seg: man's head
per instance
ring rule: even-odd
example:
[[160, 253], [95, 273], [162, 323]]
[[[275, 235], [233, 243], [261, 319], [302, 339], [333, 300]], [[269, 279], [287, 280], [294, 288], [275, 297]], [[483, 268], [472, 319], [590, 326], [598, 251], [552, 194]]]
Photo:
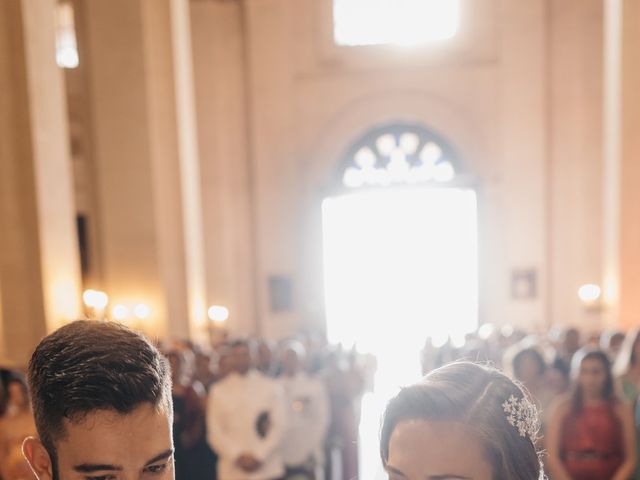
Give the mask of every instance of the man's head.
[[305, 357], [305, 348], [299, 341], [288, 341], [282, 351], [281, 358], [283, 373], [287, 376], [294, 376], [301, 371]]
[[168, 364], [155, 347], [143, 337], [116, 323], [89, 321], [78, 321], [61, 328], [41, 341], [34, 352], [29, 365], [28, 377], [34, 415], [39, 439], [30, 438], [25, 441], [23, 448], [26, 457], [40, 480], [70, 480], [115, 475], [119, 478], [154, 478], [160, 480], [173, 479], [171, 382]]
[[272, 346], [268, 341], [264, 340], [258, 340], [255, 345], [255, 357], [254, 355], [255, 366], [259, 371], [266, 375], [271, 375], [273, 372], [273, 350]]
[[252, 346], [248, 340], [243, 339], [239, 339], [232, 342], [230, 346], [230, 352], [232, 360], [232, 370], [241, 375], [245, 375], [252, 369], [253, 350]]

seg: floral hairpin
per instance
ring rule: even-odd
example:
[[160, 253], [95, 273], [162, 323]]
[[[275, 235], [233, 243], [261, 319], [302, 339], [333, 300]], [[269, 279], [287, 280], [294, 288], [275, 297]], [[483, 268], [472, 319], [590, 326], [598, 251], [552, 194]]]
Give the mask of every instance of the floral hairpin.
[[536, 407], [529, 401], [525, 398], [518, 399], [515, 395], [511, 395], [508, 400], [502, 404], [507, 420], [510, 424], [518, 429], [519, 434], [523, 437], [528, 436], [531, 441], [535, 443], [539, 427], [539, 421]]

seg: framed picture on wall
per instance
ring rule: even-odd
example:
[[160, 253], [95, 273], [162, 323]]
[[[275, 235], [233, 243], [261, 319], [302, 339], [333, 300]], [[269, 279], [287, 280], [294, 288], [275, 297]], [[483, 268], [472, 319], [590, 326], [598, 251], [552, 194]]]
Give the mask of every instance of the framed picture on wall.
[[531, 300], [537, 298], [537, 271], [533, 268], [518, 268], [512, 270], [511, 277], [511, 298], [514, 300]]
[[277, 313], [290, 312], [293, 308], [293, 291], [291, 278], [284, 275], [270, 275], [268, 278], [268, 287], [271, 312]]

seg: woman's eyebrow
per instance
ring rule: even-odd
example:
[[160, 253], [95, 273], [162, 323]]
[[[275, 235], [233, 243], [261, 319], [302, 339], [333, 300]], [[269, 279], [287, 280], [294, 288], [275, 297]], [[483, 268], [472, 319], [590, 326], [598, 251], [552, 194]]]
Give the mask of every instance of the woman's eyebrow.
[[431, 475], [426, 478], [429, 480], [472, 480], [468, 477], [452, 474], [442, 474], [440, 475]]
[[384, 469], [389, 473], [391, 473], [397, 475], [397, 476], [406, 477], [406, 475], [401, 471], [397, 468], [391, 465], [387, 464], [385, 466], [384, 464]]
[[[462, 476], [455, 474], [440, 474], [436, 475], [429, 475], [425, 478], [428, 480], [471, 480], [471, 477]], [[384, 466], [384, 467], [387, 472], [406, 478], [405, 474], [397, 468], [388, 464]]]

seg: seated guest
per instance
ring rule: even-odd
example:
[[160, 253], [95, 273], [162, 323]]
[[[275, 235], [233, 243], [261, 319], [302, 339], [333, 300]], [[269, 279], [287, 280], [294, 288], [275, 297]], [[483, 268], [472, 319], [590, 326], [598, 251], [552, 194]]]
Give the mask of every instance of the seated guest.
[[172, 375], [172, 395], [174, 416], [173, 425], [174, 446], [175, 452], [175, 480], [214, 480], [216, 471], [216, 459], [206, 440], [205, 417], [203, 408], [204, 388], [198, 381], [192, 383], [185, 372], [185, 360], [183, 352], [179, 350], [174, 350], [167, 353], [166, 356], [170, 363]]
[[524, 385], [531, 394], [541, 411], [541, 415], [546, 417], [547, 409], [553, 398], [553, 393], [547, 385], [545, 376], [547, 367], [541, 353], [535, 347], [526, 347], [518, 350], [511, 360], [511, 365], [514, 377]]
[[323, 449], [329, 422], [329, 410], [327, 394], [322, 381], [307, 374], [304, 369], [305, 361], [305, 349], [299, 342], [289, 342], [285, 347], [282, 353], [282, 370], [281, 383], [284, 389], [285, 405], [287, 416], [287, 428], [283, 438], [282, 449], [283, 458], [286, 468], [286, 479], [292, 479], [310, 480], [323, 478]]
[[323, 372], [323, 377], [330, 404], [331, 418], [328, 431], [325, 457], [328, 462], [327, 477], [332, 478], [338, 475], [343, 479], [353, 479], [358, 478], [358, 466], [360, 408], [365, 382], [363, 373], [357, 362], [355, 352], [346, 353], [339, 349], [329, 353], [325, 359], [325, 368]]
[[389, 403], [384, 414], [381, 434], [380, 449], [383, 464], [391, 480], [460, 479], [489, 480], [499, 479], [518, 480], [537, 480], [545, 478], [535, 446], [537, 437], [538, 421], [535, 407], [520, 388], [505, 375], [495, 369], [465, 362], [447, 365], [431, 372], [420, 382], [402, 389]]
[[[630, 404], [634, 411], [636, 431], [637, 454], [640, 456], [640, 329], [636, 329], [628, 334], [622, 347], [615, 366], [615, 373], [618, 379], [620, 390], [622, 395]], [[634, 480], [640, 479], [640, 465], [637, 465]]]
[[572, 372], [575, 383], [573, 393], [560, 399], [550, 418], [546, 435], [549, 468], [554, 480], [627, 480], [634, 472], [636, 460], [635, 432], [632, 413], [628, 405], [619, 400], [615, 394], [611, 369], [606, 353], [598, 350], [583, 350], [576, 354], [572, 367]]
[[567, 379], [569, 379], [573, 356], [579, 350], [581, 345], [580, 340], [580, 334], [577, 328], [561, 328], [554, 331], [556, 351], [556, 355], [551, 366], [561, 372], [562, 372]]
[[255, 368], [264, 375], [271, 377], [276, 376], [278, 367], [273, 360], [273, 348], [270, 342], [262, 339], [256, 342], [255, 353], [254, 358]]
[[35, 478], [22, 454], [22, 444], [25, 438], [37, 434], [30, 406], [26, 383], [20, 374], [14, 373], [7, 381], [7, 398], [5, 415], [0, 420], [0, 477], [4, 480], [31, 480]]
[[214, 382], [212, 386], [224, 379], [228, 375], [233, 372], [234, 368], [234, 361], [232, 352], [230, 348], [225, 347], [224, 349], [220, 349], [218, 363], [217, 368], [215, 372], [215, 378]]
[[276, 382], [252, 368], [252, 353], [249, 342], [242, 340], [237, 340], [231, 344], [231, 351], [228, 361], [232, 370], [224, 379], [213, 385], [209, 394], [207, 414], [207, 427], [209, 443], [218, 455], [218, 480], [271, 480], [281, 478], [285, 472], [280, 445], [286, 426], [282, 390]]
[[197, 380], [204, 388], [208, 392], [212, 384], [215, 383], [216, 379], [214, 368], [214, 363], [217, 363], [218, 359], [217, 355], [213, 352], [208, 352], [201, 349], [196, 349], [194, 353], [195, 355], [195, 365], [194, 380]]
[[4, 415], [6, 407], [7, 397], [7, 385], [6, 385], [8, 377], [13, 374], [10, 370], [0, 367], [0, 418]]
[[112, 322], [76, 321], [61, 328], [41, 341], [31, 358], [28, 377], [38, 438], [29, 437], [23, 445], [24, 453], [39, 480], [105, 479], [145, 479], [170, 480], [174, 479], [173, 460], [171, 386], [169, 367], [165, 359], [145, 338], [121, 325]]
[[625, 335], [622, 331], [616, 330], [607, 330], [602, 333], [600, 340], [600, 349], [607, 353], [609, 357], [612, 364], [615, 364], [618, 356], [623, 346], [625, 339]]

